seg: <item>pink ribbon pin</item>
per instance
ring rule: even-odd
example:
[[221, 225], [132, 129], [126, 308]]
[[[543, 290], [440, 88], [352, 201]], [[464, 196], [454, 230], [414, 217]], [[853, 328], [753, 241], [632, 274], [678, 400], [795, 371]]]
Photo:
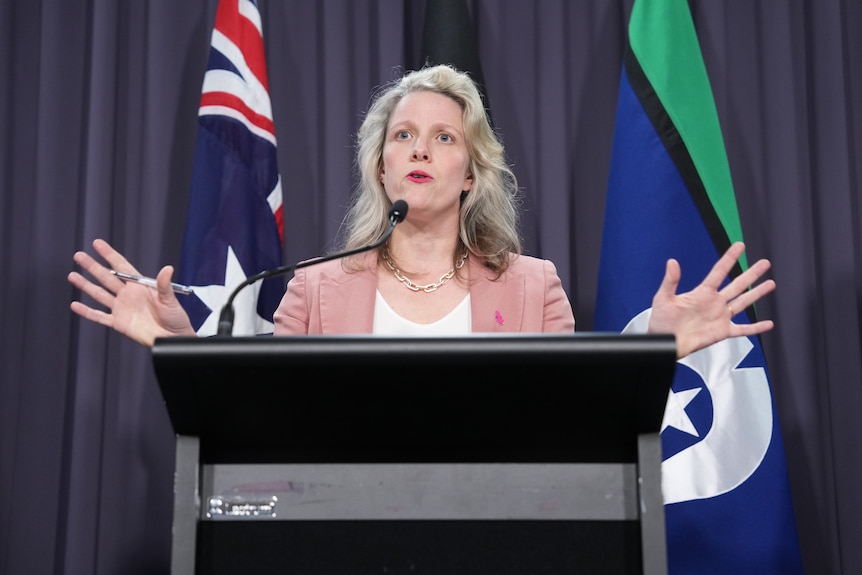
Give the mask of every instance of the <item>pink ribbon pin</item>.
[[504, 322], [502, 316], [498, 310], [495, 310], [495, 317], [498, 324], [498, 325], [502, 326]]

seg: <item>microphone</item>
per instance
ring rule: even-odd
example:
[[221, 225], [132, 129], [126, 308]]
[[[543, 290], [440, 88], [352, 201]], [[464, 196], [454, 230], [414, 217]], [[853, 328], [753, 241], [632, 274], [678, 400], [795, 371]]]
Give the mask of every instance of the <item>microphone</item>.
[[390, 225], [380, 239], [369, 245], [343, 252], [320, 257], [292, 265], [273, 268], [259, 273], [248, 278], [236, 287], [230, 295], [220, 314], [218, 325], [217, 336], [232, 336], [234, 317], [233, 301], [242, 289], [258, 281], [291, 272], [309, 266], [361, 253], [378, 247], [388, 240], [396, 225], [406, 218], [408, 207], [406, 201], [399, 199], [393, 203], [388, 214]]

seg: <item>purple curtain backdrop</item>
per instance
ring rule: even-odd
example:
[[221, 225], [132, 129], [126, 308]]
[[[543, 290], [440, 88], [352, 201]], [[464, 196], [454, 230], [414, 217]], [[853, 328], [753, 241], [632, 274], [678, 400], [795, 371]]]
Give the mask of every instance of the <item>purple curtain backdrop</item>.
[[[167, 573], [169, 569], [174, 439], [147, 351], [102, 327], [78, 321], [67, 308], [76, 295], [66, 281], [73, 252], [100, 236], [112, 242], [146, 274], [179, 260], [196, 129], [196, 113], [216, 1], [8, 0], [0, 3], [0, 186], [0, 303], [0, 575]], [[862, 360], [860, 302], [862, 278], [859, 178], [862, 152], [862, 6], [857, 0], [695, 1], [691, 3], [722, 123], [750, 258], [770, 257], [779, 291], [758, 307], [762, 316], [776, 319], [777, 329], [763, 338], [784, 437], [804, 562], [810, 574], [862, 573]], [[607, 176], [626, 20], [632, 0], [470, 0], [493, 116], [525, 193], [523, 231], [528, 252], [556, 261], [582, 331], [591, 330]], [[373, 88], [395, 77], [397, 69], [418, 66], [424, 8], [423, 0], [260, 0], [284, 191], [286, 263], [320, 254], [336, 235], [353, 183], [353, 138]]]

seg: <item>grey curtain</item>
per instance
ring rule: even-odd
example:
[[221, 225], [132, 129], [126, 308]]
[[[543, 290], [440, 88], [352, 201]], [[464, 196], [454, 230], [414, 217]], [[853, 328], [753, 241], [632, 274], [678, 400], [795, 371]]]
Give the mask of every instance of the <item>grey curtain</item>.
[[[146, 350], [101, 327], [76, 320], [67, 307], [76, 295], [66, 281], [73, 252], [100, 236], [116, 244], [145, 274], [179, 260], [196, 129], [196, 114], [216, 0], [5, 0], [0, 3], [0, 275], [0, 574], [145, 574], [169, 572], [174, 439]], [[862, 359], [862, 238], [859, 173], [862, 157], [862, 5], [856, 0], [697, 1], [692, 6], [724, 133], [750, 258], [770, 257], [779, 290], [758, 308], [762, 316], [776, 319], [777, 329], [763, 338], [784, 439], [804, 562], [810, 574], [862, 573]], [[592, 327], [605, 192], [629, 0], [471, 0], [470, 5], [494, 119], [525, 193], [524, 236], [528, 252], [556, 261], [582, 331]], [[373, 88], [418, 64], [424, 6], [423, 0], [260, 0], [285, 197], [285, 261], [292, 262], [322, 253], [335, 236], [353, 185], [353, 137]]]

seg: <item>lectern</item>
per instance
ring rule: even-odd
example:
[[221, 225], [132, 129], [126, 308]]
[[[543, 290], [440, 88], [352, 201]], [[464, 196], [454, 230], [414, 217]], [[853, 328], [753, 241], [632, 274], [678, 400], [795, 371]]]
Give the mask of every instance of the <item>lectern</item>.
[[675, 366], [676, 350], [673, 336], [586, 333], [565, 335], [481, 335], [452, 338], [399, 338], [348, 336], [170, 338], [157, 340], [152, 353], [157, 377], [177, 439], [172, 564], [172, 574], [467, 574], [664, 574], [667, 568], [660, 472], [660, 426]]

